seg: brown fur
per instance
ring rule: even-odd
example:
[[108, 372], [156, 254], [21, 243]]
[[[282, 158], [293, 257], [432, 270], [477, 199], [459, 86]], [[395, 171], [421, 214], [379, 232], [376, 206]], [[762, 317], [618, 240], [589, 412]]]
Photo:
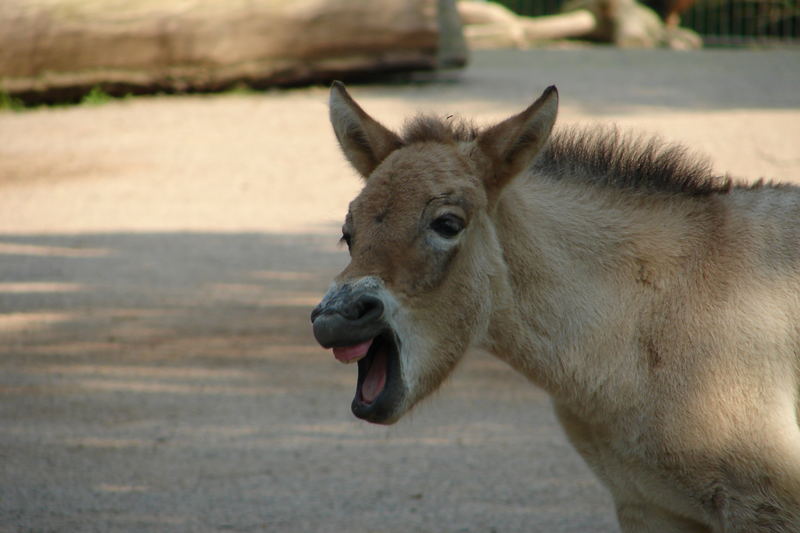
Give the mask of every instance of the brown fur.
[[[800, 532], [800, 233], [800, 191], [792, 187], [735, 187], [677, 149], [655, 140], [637, 141], [611, 130], [567, 130], [550, 136], [558, 99], [552, 88], [523, 112], [483, 131], [444, 119], [416, 118], [399, 136], [378, 125], [337, 84], [332, 91], [331, 114], [340, 144], [367, 184], [352, 204], [344, 229], [350, 243], [351, 263], [338, 277], [329, 295], [346, 285], [367, 290], [384, 303], [386, 321], [400, 340], [403, 393], [385, 422], [393, 422], [440, 384], [469, 346], [482, 346], [550, 393], [557, 414], [571, 442], [612, 493], [623, 532]], [[456, 235], [444, 236], [434, 228], [441, 217], [458, 217], [465, 225]]]

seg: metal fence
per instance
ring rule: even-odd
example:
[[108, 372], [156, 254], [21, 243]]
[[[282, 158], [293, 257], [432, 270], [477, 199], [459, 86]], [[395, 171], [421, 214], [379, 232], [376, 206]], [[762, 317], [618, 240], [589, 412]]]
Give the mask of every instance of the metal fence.
[[[681, 15], [681, 25], [693, 29], [703, 36], [706, 45], [731, 46], [769, 44], [800, 44], [800, 0], [699, 0]], [[535, 16], [558, 13], [564, 0], [496, 0], [500, 3], [520, 14]]]

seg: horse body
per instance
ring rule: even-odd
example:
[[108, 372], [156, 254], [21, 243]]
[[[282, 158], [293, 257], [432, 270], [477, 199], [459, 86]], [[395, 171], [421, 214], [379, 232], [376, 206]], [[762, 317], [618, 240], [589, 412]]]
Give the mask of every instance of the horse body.
[[[645, 199], [617, 191], [588, 191], [551, 182], [540, 175], [510, 185], [498, 208], [498, 233], [509, 267], [508, 303], [493, 320], [486, 348], [551, 392], [559, 418], [571, 442], [613, 493], [623, 526], [632, 531], [734, 531], [794, 531], [800, 499], [800, 433], [797, 429], [798, 395], [798, 358], [800, 236], [787, 221], [798, 220], [799, 195], [795, 189], [734, 190], [724, 195], [691, 199], [662, 195]], [[766, 484], [785, 487], [783, 496], [755, 497], [749, 508], [796, 508], [788, 516], [769, 518], [736, 510], [753, 490]], [[763, 210], [764, 205], [785, 204], [793, 200], [785, 209]], [[778, 196], [775, 202], [764, 202], [763, 196]]]
[[440, 384], [470, 346], [483, 346], [551, 394], [557, 414], [571, 442], [612, 493], [623, 531], [800, 531], [800, 358], [800, 229], [800, 192], [791, 187], [732, 187], [676, 151], [619, 137], [614, 131], [551, 133], [558, 97], [551, 89], [524, 112], [482, 132], [422, 117], [409, 125], [401, 138], [364, 114], [341, 86], [333, 86], [331, 104], [332, 123], [344, 152], [368, 183], [352, 204], [343, 230], [352, 258], [312, 315], [316, 338], [345, 362], [359, 361], [359, 378], [352, 411], [371, 422], [392, 423]]

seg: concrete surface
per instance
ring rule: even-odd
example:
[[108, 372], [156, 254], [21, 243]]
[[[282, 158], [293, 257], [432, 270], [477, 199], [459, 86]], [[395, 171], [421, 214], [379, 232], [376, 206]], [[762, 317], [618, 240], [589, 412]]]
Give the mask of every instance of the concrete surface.
[[[353, 418], [348, 411], [356, 374], [313, 344], [307, 314], [347, 257], [337, 243], [342, 216], [361, 184], [339, 154], [327, 120], [325, 88], [259, 94], [141, 98], [106, 105], [0, 113], [0, 532], [61, 531], [479, 532], [615, 532], [611, 500], [567, 444], [550, 411], [547, 396], [486, 354], [471, 354], [439, 393], [395, 427], [374, 427]], [[393, 127], [418, 110], [465, 114], [486, 123], [522, 109], [549, 84], [558, 84], [562, 103], [561, 122], [613, 122], [684, 143], [710, 157], [716, 169], [742, 177], [800, 180], [800, 53], [788, 51], [624, 51], [600, 49], [478, 53], [468, 71], [416, 82], [355, 87], [351, 90], [371, 113]]]

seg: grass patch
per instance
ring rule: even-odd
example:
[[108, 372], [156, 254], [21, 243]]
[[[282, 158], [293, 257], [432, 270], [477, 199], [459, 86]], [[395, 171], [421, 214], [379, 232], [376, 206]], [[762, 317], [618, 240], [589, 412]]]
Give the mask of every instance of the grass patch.
[[25, 109], [25, 105], [21, 100], [10, 95], [6, 92], [0, 90], [0, 111], [20, 111]]
[[[67, 96], [63, 101], [55, 100], [51, 102], [45, 101], [43, 102], [35, 99], [28, 101], [22, 98], [13, 96], [4, 91], [0, 90], [0, 112], [5, 111], [13, 111], [17, 112], [35, 109], [44, 107], [55, 108], [78, 105], [93, 106], [100, 106], [119, 99], [109, 94], [99, 86], [94, 86], [90, 91], [82, 95]], [[128, 99], [130, 95], [125, 95], [124, 99]]]
[[220, 91], [176, 92], [167, 92], [159, 91], [135, 93], [131, 92], [122, 92], [123, 88], [110, 86], [96, 85], [90, 89], [86, 87], [80, 88], [76, 87], [56, 89], [48, 93], [40, 93], [30, 92], [23, 95], [14, 96], [0, 89], [0, 112], [7, 111], [20, 112], [46, 108], [53, 109], [78, 106], [96, 107], [118, 102], [123, 102], [142, 97], [159, 96], [202, 95], [212, 96], [217, 95], [254, 95], [263, 94], [263, 90], [256, 89], [246, 84], [239, 84]]
[[94, 86], [81, 100], [79, 105], [95, 106], [104, 105], [113, 100], [113, 97], [107, 93], [101, 88], [98, 86]]

